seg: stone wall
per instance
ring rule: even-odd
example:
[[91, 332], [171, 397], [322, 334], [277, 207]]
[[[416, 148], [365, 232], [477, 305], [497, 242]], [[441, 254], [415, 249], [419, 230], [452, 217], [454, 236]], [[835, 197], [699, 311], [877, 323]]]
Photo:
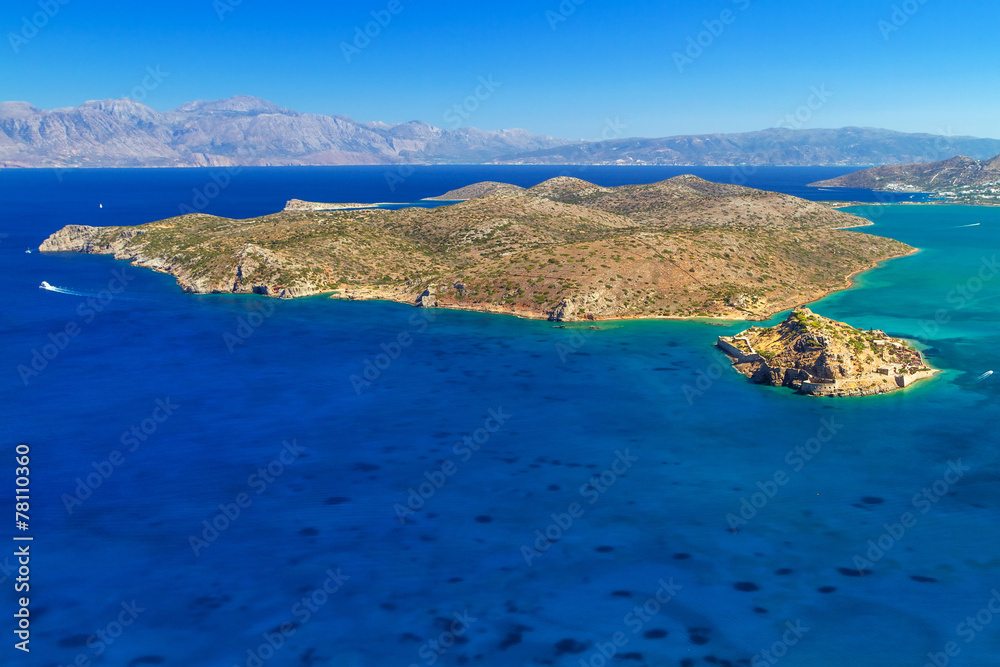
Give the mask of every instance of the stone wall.
[[737, 364], [754, 363], [762, 360], [761, 356], [756, 353], [752, 354], [748, 354], [738, 348], [723, 337], [719, 337], [717, 346], [729, 356], [734, 358]]

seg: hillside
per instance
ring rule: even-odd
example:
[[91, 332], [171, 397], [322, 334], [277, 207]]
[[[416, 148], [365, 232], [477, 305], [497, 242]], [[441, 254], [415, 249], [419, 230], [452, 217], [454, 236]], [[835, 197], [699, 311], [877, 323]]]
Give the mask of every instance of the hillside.
[[686, 317], [761, 318], [845, 287], [849, 276], [887, 258], [908, 254], [913, 249], [897, 241], [839, 229], [866, 223], [857, 217], [786, 195], [711, 183], [687, 175], [657, 184], [606, 188], [573, 179], [554, 179], [531, 189], [478, 187], [486, 195], [434, 209], [327, 211], [287, 211], [242, 222], [198, 214], [132, 227], [95, 228], [70, 225], [44, 241], [40, 250], [107, 254], [174, 275], [186, 291], [204, 293], [251, 292], [284, 298], [331, 292], [336, 298], [389, 300], [568, 321], [586, 319], [663, 316]]
[[933, 375], [934, 371], [926, 366], [921, 354], [905, 341], [891, 338], [882, 331], [861, 331], [846, 324], [816, 315], [807, 308], [794, 310], [780, 325], [768, 328], [754, 327], [732, 337], [720, 337], [718, 345], [733, 361], [735, 368], [759, 384], [791, 387], [804, 394], [839, 397], [884, 394], [903, 388]]
[[1000, 190], [1000, 155], [983, 161], [963, 156], [958, 156], [945, 161], [878, 167], [811, 184], [817, 187], [844, 187], [891, 191], [905, 191], [939, 193], [947, 193], [950, 198], [995, 199]]
[[426, 201], [444, 201], [448, 202], [461, 201], [485, 197], [494, 194], [502, 192], [523, 192], [524, 188], [509, 184], [490, 181], [485, 181], [460, 188], [435, 197], [426, 198]]

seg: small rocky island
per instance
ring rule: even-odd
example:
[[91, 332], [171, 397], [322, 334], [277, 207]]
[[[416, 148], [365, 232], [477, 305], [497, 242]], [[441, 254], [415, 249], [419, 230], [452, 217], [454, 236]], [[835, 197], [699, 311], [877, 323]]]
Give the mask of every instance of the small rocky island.
[[931, 377], [937, 371], [928, 367], [920, 353], [903, 340], [891, 338], [881, 330], [865, 331], [817, 315], [808, 309], [802, 308], [793, 311], [783, 323], [769, 328], [753, 327], [733, 337], [719, 337], [718, 347], [732, 359], [735, 368], [758, 384], [790, 387], [805, 395], [835, 397], [864, 396], [888, 393], [908, 386], [919, 380]]

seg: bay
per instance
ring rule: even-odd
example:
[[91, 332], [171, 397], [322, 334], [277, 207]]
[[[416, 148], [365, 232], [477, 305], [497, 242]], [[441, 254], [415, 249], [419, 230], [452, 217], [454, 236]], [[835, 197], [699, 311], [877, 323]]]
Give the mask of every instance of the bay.
[[[600, 664], [611, 651], [640, 665], [746, 664], [767, 649], [788, 665], [916, 665], [955, 642], [962, 652], [953, 664], [989, 664], [997, 650], [995, 632], [959, 625], [988, 605], [998, 580], [997, 380], [979, 376], [1000, 366], [1000, 301], [994, 251], [1000, 244], [1000, 210], [993, 208], [905, 205], [854, 209], [877, 223], [859, 232], [891, 236], [923, 250], [857, 277], [856, 286], [810, 306], [825, 316], [919, 340], [941, 376], [891, 396], [827, 402], [748, 384], [711, 345], [742, 326], [654, 321], [602, 324], [601, 330], [554, 329], [551, 324], [475, 313], [420, 311], [397, 304], [184, 295], [170, 278], [103, 257], [23, 253], [64, 224], [136, 224], [169, 216], [205, 197], [207, 212], [244, 218], [279, 210], [287, 199], [411, 202], [486, 178], [530, 185], [563, 172], [563, 168], [433, 167], [386, 180], [386, 168], [241, 170], [223, 187], [226, 170], [0, 171], [4, 289], [0, 296], [0, 343], [6, 357], [0, 387], [7, 436], [2, 447], [12, 474], [14, 445], [27, 442], [32, 451], [32, 655], [4, 664], [138, 664], [251, 665]], [[589, 168], [572, 174], [606, 185], [653, 181], [686, 171], [730, 182], [732, 169]], [[848, 170], [757, 170], [750, 185], [824, 198], [805, 184]], [[48, 346], [59, 349], [36, 376], [19, 372]], [[120, 282], [126, 287], [108, 303], [99, 294]], [[41, 279], [66, 289], [63, 295], [36, 289]], [[845, 200], [877, 201], [875, 193], [854, 193]], [[402, 332], [414, 342], [396, 350]], [[63, 340], [69, 323], [80, 333]]]

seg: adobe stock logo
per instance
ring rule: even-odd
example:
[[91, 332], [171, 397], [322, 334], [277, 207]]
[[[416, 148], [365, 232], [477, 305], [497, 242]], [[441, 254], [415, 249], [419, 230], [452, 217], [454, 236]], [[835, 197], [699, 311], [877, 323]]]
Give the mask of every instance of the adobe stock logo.
[[893, 10], [888, 20], [882, 19], [878, 21], [877, 26], [885, 41], [890, 41], [892, 34], [899, 31], [904, 26], [908, 24], [912, 17], [916, 15], [928, 0], [906, 0], [900, 4], [894, 4], [892, 8]]
[[790, 113], [776, 123], [775, 127], [793, 130], [802, 129], [813, 117], [815, 113], [821, 110], [832, 97], [834, 97], [834, 93], [828, 90], [825, 84], [818, 86], [812, 86], [810, 90], [810, 95], [804, 104], [799, 107], [794, 113]]
[[60, 11], [62, 6], [69, 4], [70, 0], [40, 0], [37, 4], [40, 9], [31, 16], [22, 16], [22, 25], [19, 32], [8, 32], [7, 38], [15, 54], [19, 54], [22, 47], [39, 34], [39, 31], [46, 27], [49, 23]]
[[[719, 14], [717, 18], [703, 21], [701, 25], [705, 28], [695, 35], [688, 37], [686, 48], [682, 51], [673, 51], [672, 56], [679, 73], [683, 74], [686, 68], [692, 65], [722, 37], [728, 27], [736, 23], [739, 17], [738, 12], [731, 9], [724, 9]], [[752, 0], [731, 0], [740, 12], [745, 11], [750, 8]]]
[[403, 12], [405, 8], [400, 0], [390, 0], [383, 10], [371, 10], [370, 15], [374, 18], [363, 26], [355, 26], [352, 42], [342, 41], [339, 47], [348, 65], [365, 49], [389, 26], [395, 17]]
[[478, 85], [471, 95], [467, 96], [461, 103], [456, 103], [444, 113], [444, 120], [450, 125], [451, 129], [456, 130], [462, 126], [463, 122], [468, 120], [482, 105], [492, 97], [496, 90], [502, 86], [502, 82], [496, 81], [492, 75], [478, 77]]
[[587, 0], [563, 0], [556, 9], [559, 11], [551, 10], [546, 11], [545, 17], [552, 31], [556, 31], [560, 23], [566, 22], [569, 18], [575, 14], [579, 6], [584, 4]]

